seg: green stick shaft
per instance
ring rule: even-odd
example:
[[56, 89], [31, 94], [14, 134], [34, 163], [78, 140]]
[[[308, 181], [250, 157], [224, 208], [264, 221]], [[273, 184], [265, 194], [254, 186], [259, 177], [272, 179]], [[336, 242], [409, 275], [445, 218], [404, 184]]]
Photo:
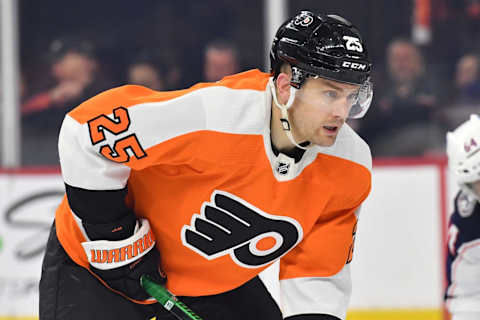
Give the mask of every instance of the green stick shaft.
[[184, 320], [203, 320], [191, 310], [183, 303], [177, 299], [177, 297], [168, 291], [165, 287], [160, 284], [155, 282], [147, 275], [142, 275], [140, 279], [141, 285], [145, 291], [153, 297], [167, 310], [173, 314], [179, 319]]

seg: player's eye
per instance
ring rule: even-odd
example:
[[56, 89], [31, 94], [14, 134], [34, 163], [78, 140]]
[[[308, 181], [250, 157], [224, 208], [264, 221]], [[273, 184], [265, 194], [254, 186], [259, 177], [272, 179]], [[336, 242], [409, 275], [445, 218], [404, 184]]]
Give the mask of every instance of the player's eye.
[[332, 99], [336, 99], [338, 96], [338, 95], [337, 91], [331, 90], [326, 90], [325, 92], [324, 90], [324, 95], [328, 98]]

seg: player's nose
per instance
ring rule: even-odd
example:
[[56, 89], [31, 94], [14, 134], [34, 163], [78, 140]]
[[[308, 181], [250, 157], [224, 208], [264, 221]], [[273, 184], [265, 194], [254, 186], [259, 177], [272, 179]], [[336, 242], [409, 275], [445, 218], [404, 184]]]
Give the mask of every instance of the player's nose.
[[349, 113], [351, 107], [351, 103], [348, 101], [346, 97], [341, 99], [336, 103], [335, 103], [332, 110], [332, 114], [335, 118], [339, 118], [345, 120], [347, 117]]

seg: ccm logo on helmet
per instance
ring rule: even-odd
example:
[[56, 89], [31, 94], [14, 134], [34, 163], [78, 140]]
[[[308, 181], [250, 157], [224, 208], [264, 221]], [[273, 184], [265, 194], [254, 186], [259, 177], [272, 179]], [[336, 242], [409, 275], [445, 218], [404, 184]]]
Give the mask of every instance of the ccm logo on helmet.
[[356, 70], [366, 70], [366, 64], [356, 63], [348, 61], [344, 61], [342, 64], [342, 67], [348, 68]]
[[[303, 236], [302, 226], [293, 218], [268, 214], [257, 208], [240, 198], [223, 191], [215, 190], [211, 196], [211, 201], [203, 203], [200, 214], [193, 214], [190, 225], [186, 225], [182, 228], [181, 237], [183, 244], [187, 247], [208, 260], [212, 260], [222, 256], [229, 255], [236, 264], [245, 268], [257, 268], [272, 262], [282, 256], [299, 243]], [[262, 246], [262, 240], [275, 243], [268, 247]]]

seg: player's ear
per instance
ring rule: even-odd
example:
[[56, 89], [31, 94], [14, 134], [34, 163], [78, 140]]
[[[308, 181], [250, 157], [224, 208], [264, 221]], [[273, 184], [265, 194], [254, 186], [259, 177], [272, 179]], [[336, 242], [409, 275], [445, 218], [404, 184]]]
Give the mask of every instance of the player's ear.
[[281, 104], [286, 104], [290, 96], [290, 89], [291, 73], [287, 72], [280, 72], [276, 80], [276, 85], [277, 95], [278, 99]]

